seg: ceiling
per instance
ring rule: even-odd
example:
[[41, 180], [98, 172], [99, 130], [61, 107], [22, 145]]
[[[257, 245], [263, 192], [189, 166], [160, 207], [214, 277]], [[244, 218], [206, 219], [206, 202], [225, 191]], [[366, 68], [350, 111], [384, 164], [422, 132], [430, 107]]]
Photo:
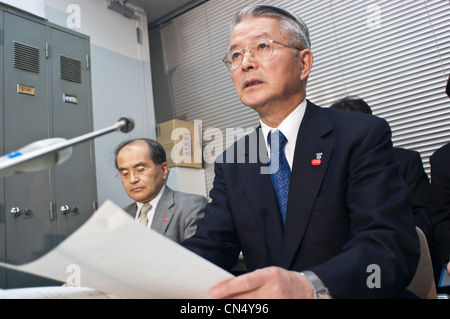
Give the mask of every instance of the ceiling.
[[144, 8], [147, 14], [148, 23], [151, 23], [185, 6], [190, 7], [187, 5], [197, 3], [200, 1], [186, 0], [129, 0], [128, 2], [131, 4], [135, 4], [140, 6]]

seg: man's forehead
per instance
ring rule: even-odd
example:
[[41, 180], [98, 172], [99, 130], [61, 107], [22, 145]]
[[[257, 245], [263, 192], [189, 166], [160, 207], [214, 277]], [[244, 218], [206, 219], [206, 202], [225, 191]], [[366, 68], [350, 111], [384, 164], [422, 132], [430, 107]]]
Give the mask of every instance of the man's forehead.
[[266, 32], [262, 32], [260, 33], [256, 33], [256, 34], [245, 37], [245, 41], [242, 37], [239, 41], [239, 39], [235, 39], [233, 43], [230, 42], [230, 50], [232, 50], [239, 47], [247, 45], [248, 43], [262, 39], [271, 39], [272, 37], [270, 33]]
[[235, 26], [231, 34], [229, 44], [231, 49], [238, 47], [243, 46], [253, 41], [266, 38], [278, 37], [280, 33], [279, 28], [279, 21], [276, 19], [268, 17], [249, 17], [245, 18]]
[[142, 164], [152, 164], [153, 162], [149, 155], [148, 145], [144, 144], [140, 144], [133, 142], [123, 147], [119, 152], [117, 158], [118, 164], [125, 162], [127, 165], [138, 166], [142, 166]]

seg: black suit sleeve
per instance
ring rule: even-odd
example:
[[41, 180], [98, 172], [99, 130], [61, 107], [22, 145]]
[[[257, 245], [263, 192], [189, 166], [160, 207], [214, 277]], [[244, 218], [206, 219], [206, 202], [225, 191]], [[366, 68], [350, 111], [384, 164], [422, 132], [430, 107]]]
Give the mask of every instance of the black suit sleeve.
[[197, 221], [197, 228], [195, 236], [185, 240], [181, 244], [204, 258], [225, 269], [231, 269], [237, 262], [241, 249], [234, 225], [232, 216], [228, 202], [228, 197], [225, 180], [220, 166], [216, 162], [215, 167], [215, 176], [213, 186], [210, 195], [212, 202], [206, 206], [204, 218]]
[[411, 197], [411, 201], [414, 215], [415, 223], [425, 234], [429, 242], [432, 240], [432, 225], [429, 211], [430, 209], [430, 184], [428, 176], [423, 167], [423, 163], [419, 152], [411, 150], [399, 148], [394, 148], [394, 155], [400, 164], [400, 174], [407, 184]]
[[442, 264], [447, 261], [450, 253], [450, 144], [448, 144], [433, 154], [430, 159], [431, 169], [431, 217], [434, 228], [434, 235], [436, 247], [438, 254], [438, 261]]

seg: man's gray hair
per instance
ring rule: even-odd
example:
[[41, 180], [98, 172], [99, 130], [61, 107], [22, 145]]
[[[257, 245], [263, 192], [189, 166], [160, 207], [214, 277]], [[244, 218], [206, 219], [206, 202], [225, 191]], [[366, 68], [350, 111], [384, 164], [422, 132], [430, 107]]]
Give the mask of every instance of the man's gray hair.
[[239, 9], [235, 14], [231, 23], [231, 30], [246, 17], [268, 17], [276, 19], [280, 21], [282, 30], [290, 40], [290, 45], [304, 49], [311, 49], [311, 45], [308, 27], [303, 21], [302, 19], [283, 9], [274, 6], [266, 5], [255, 5], [251, 6], [247, 6]]

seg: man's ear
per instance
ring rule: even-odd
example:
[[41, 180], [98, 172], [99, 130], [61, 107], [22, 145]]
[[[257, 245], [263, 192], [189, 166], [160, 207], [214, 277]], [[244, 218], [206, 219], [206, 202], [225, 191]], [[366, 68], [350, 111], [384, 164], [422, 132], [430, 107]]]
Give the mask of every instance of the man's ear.
[[299, 52], [299, 61], [302, 65], [301, 81], [302, 80], [306, 80], [310, 73], [312, 68], [313, 62], [313, 55], [310, 49], [304, 49]]
[[169, 170], [167, 162], [163, 162], [161, 165], [162, 171], [162, 176], [164, 180], [166, 180], [168, 176], [168, 172]]

